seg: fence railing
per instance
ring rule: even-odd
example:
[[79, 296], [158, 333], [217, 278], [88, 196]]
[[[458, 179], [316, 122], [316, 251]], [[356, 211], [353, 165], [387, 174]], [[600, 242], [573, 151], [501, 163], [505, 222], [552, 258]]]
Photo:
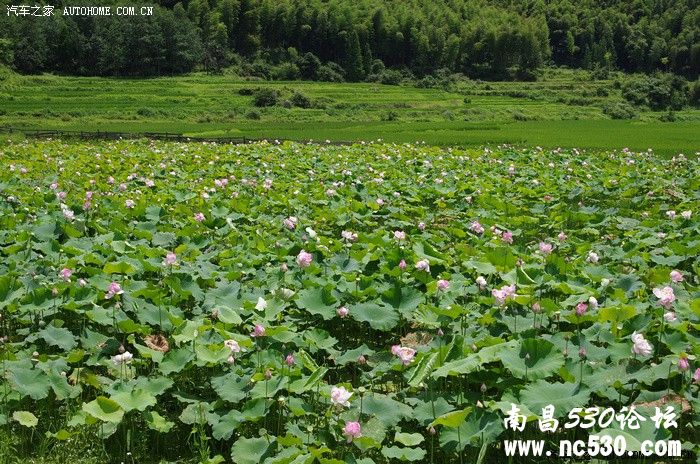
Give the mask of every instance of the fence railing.
[[[19, 133], [26, 137], [41, 138], [74, 138], [86, 140], [105, 140], [138, 139], [144, 138], [154, 140], [163, 140], [181, 142], [211, 142], [227, 144], [242, 144], [269, 141], [272, 139], [252, 138], [244, 136], [238, 137], [192, 137], [177, 133], [161, 132], [128, 132], [60, 130], [20, 128], [8, 126], [0, 126], [0, 133]], [[349, 145], [353, 143], [348, 141], [325, 141], [325, 142], [305, 140], [273, 139], [280, 142], [291, 141], [302, 143], [322, 143], [332, 145]]]

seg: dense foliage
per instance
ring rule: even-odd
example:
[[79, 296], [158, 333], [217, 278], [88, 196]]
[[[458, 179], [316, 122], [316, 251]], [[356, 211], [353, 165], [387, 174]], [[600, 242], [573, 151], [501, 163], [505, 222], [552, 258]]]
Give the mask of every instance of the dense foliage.
[[556, 65], [647, 72], [660, 69], [695, 79], [700, 69], [700, 4], [692, 0], [577, 1], [569, 0], [515, 2], [495, 0], [437, 2], [420, 0], [329, 0], [192, 0], [179, 2], [163, 1], [154, 16], [112, 17], [89, 17], [57, 16], [46, 18], [0, 16], [0, 58], [26, 74], [43, 71], [95, 75], [153, 75], [185, 72], [200, 66], [212, 71], [231, 64], [238, 64], [243, 72], [266, 76], [328, 80], [391, 79], [385, 68], [405, 69], [420, 77], [442, 68], [479, 78], [530, 78], [535, 68], [551, 60]]
[[[105, 442], [104, 452], [118, 463], [180, 457], [195, 450], [203, 461], [218, 454], [237, 463], [330, 463], [502, 461], [503, 417], [514, 402], [532, 419], [550, 402], [563, 422], [572, 408], [593, 405], [621, 410], [633, 404], [647, 419], [660, 405], [676, 407], [678, 428], [655, 428], [649, 419], [638, 430], [621, 430], [617, 420], [599, 433], [625, 436], [630, 450], [646, 439], [680, 438], [687, 454], [698, 453], [700, 357], [700, 244], [698, 159], [681, 156], [666, 160], [648, 152], [583, 152], [576, 150], [447, 150], [423, 146], [366, 144], [343, 147], [292, 144], [204, 145], [127, 142], [92, 144], [55, 142], [9, 143], [0, 148], [0, 284], [0, 446], [6, 436], [18, 447]], [[574, 429], [542, 435], [534, 422], [517, 438], [556, 440], [593, 432]]]

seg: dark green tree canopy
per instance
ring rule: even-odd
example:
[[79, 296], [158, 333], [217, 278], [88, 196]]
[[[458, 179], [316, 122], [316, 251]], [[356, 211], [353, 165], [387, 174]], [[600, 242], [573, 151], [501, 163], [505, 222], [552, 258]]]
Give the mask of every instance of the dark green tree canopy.
[[[109, 17], [60, 16], [60, 2], [53, 17], [43, 18], [0, 16], [0, 34], [5, 58], [19, 72], [32, 73], [47, 71], [71, 74], [116, 75], [155, 75], [187, 72], [197, 68], [214, 71], [235, 62], [249, 63], [264, 76], [298, 76], [304, 79], [345, 79], [353, 81], [378, 76], [373, 70], [379, 61], [386, 68], [402, 70], [421, 77], [444, 69], [486, 79], [522, 78], [545, 63], [592, 69], [600, 68], [647, 72], [664, 71], [695, 79], [700, 68], [700, 3], [695, 0], [521, 0], [455, 0], [447, 2], [420, 0], [204, 0], [162, 0], [156, 7], [155, 16]], [[334, 67], [335, 62], [343, 68], [340, 72]]]

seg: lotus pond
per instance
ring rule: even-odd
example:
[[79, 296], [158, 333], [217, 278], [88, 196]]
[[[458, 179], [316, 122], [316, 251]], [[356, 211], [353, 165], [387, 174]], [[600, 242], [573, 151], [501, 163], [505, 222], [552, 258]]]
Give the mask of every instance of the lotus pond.
[[[624, 436], [629, 450], [638, 450], [643, 440], [680, 440], [685, 458], [695, 460], [700, 449], [700, 176], [698, 154], [666, 158], [647, 152], [493, 148], [466, 151], [414, 145], [366, 144], [343, 146], [262, 143], [246, 145], [180, 144], [139, 141], [104, 142], [16, 141], [0, 145], [0, 461], [15, 462], [78, 450], [100, 462], [356, 463], [463, 463], [504, 461], [504, 439], [539, 439], [556, 451], [560, 439], [586, 439], [590, 434]], [[615, 417], [587, 428], [562, 426], [574, 418], [593, 415], [591, 407], [616, 411]], [[673, 407], [675, 427], [658, 426], [652, 417]], [[541, 431], [541, 419], [551, 404], [550, 418], [560, 422], [556, 431]], [[524, 422], [522, 432], [507, 427], [514, 404]], [[630, 426], [631, 410], [645, 418]]]

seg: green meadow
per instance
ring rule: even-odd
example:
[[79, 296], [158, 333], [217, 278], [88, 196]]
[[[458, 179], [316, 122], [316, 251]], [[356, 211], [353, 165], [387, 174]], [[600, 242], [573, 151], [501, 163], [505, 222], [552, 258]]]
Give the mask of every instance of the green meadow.
[[[623, 102], [620, 87], [628, 76], [612, 73], [608, 79], [594, 80], [590, 72], [550, 69], [542, 72], [537, 82], [494, 82], [458, 80], [433, 88], [418, 88], [415, 84], [387, 85], [372, 83], [328, 83], [304, 81], [279, 82], [246, 80], [234, 75], [191, 74], [186, 76], [134, 79], [53, 76], [23, 76], [8, 72], [0, 73], [0, 125], [20, 128], [144, 132], [170, 132], [202, 137], [244, 136], [252, 138], [351, 141], [383, 139], [388, 142], [424, 142], [431, 145], [479, 146], [508, 143], [521, 146], [648, 149], [667, 154], [695, 152], [700, 144], [700, 110], [689, 108], [672, 113], [636, 107], [630, 119], [612, 119], [603, 108]], [[273, 106], [255, 107], [254, 95], [262, 89], [276, 91], [277, 100]], [[294, 97], [302, 99], [302, 108]]]

